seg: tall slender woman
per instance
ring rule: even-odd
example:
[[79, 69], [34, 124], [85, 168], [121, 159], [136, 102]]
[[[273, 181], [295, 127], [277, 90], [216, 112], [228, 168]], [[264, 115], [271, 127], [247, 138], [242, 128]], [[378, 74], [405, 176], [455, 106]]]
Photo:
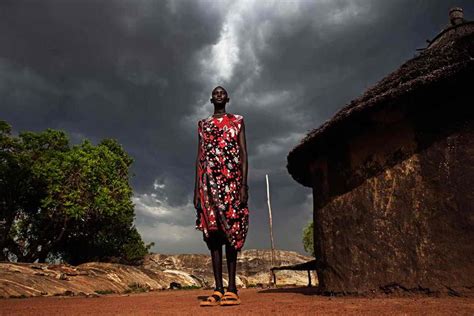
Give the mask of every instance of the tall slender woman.
[[[212, 264], [215, 281], [214, 292], [205, 300], [200, 303], [201, 306], [232, 305], [240, 304], [236, 283], [237, 253], [243, 248], [248, 229], [249, 210], [247, 204], [248, 196], [247, 175], [248, 171], [246, 143], [244, 121], [241, 115], [227, 113], [225, 107], [229, 100], [227, 92], [223, 87], [219, 86], [213, 89], [210, 101], [214, 106], [214, 114], [198, 122], [198, 151], [196, 165], [196, 175], [194, 197], [194, 205], [197, 211], [196, 228], [203, 232], [203, 238], [211, 252]], [[228, 274], [229, 278], [227, 290], [224, 291], [222, 275], [222, 248], [225, 244]]]

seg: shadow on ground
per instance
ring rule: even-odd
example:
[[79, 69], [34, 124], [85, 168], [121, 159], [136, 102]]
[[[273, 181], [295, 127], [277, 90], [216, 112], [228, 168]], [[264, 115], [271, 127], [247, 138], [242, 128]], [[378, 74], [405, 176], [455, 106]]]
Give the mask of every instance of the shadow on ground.
[[264, 289], [257, 292], [258, 293], [296, 293], [306, 295], [323, 295], [319, 289], [318, 291], [318, 287], [311, 287], [305, 286], [303, 287], [294, 287], [274, 288]]

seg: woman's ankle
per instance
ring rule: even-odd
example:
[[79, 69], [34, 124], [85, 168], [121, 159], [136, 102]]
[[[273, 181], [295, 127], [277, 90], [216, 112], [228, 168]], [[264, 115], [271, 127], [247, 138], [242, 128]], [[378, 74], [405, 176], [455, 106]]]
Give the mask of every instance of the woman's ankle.
[[227, 290], [228, 292], [232, 292], [236, 294], [237, 294], [238, 291], [236, 287], [228, 287]]
[[222, 293], [223, 294], [225, 292], [224, 287], [216, 287], [215, 286], [214, 291], [218, 291]]

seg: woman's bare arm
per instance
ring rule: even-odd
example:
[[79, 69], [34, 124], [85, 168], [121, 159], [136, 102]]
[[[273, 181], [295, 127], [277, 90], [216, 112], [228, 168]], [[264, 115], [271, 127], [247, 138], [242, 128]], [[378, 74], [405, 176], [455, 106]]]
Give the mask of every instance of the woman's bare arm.
[[196, 160], [195, 167], [195, 181], [194, 196], [193, 201], [195, 208], [198, 208], [199, 194], [199, 180], [198, 169], [199, 161], [201, 153], [201, 142], [200, 135], [198, 132], [198, 147]]
[[242, 171], [242, 186], [240, 194], [241, 194], [241, 201], [246, 204], [248, 197], [248, 188], [247, 184], [248, 166], [248, 158], [246, 144], [245, 126], [243, 121], [242, 119], [241, 126], [241, 130], [240, 130], [238, 142], [240, 147], [240, 152]]

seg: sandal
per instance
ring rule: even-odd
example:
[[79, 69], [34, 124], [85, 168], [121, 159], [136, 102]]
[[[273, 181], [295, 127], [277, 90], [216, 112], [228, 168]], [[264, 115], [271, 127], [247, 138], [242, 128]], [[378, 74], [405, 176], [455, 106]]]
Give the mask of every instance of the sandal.
[[200, 306], [215, 306], [219, 305], [223, 295], [220, 291], [214, 291], [213, 294], [208, 297], [207, 298], [207, 299], [200, 302]]
[[236, 293], [228, 291], [226, 291], [221, 299], [220, 305], [223, 306], [239, 305], [241, 302], [238, 295]]

